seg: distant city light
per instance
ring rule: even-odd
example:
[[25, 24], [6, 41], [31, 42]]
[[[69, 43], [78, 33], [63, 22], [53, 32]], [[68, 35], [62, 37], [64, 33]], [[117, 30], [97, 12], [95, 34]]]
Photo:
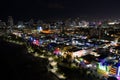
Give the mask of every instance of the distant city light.
[[39, 26], [38, 28], [37, 26], [37, 31], [40, 32], [43, 30], [41, 26]]
[[18, 25], [18, 28], [24, 28], [26, 26], [22, 25]]

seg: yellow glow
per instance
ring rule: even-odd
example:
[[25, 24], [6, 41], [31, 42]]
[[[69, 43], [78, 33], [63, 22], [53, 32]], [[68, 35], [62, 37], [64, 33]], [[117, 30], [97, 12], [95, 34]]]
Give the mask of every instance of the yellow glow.
[[48, 34], [53, 33], [51, 30], [43, 30], [40, 32]]
[[56, 66], [57, 64], [57, 62], [52, 62], [50, 63], [52, 66]]

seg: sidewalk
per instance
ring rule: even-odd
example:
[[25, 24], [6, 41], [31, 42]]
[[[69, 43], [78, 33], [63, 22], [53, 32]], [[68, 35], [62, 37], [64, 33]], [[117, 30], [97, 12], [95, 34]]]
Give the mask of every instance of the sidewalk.
[[49, 58], [49, 63], [53, 68], [52, 69], [48, 68], [50, 72], [51, 72], [55, 75], [61, 80], [65, 80], [66, 78], [64, 75], [58, 72], [57, 62], [53, 60], [55, 59], [52, 57]]

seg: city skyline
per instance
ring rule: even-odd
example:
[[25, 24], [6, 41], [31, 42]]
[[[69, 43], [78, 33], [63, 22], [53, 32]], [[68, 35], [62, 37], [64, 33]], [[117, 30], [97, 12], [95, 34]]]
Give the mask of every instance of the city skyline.
[[20, 80], [25, 80], [23, 79], [32, 80], [91, 80], [111, 80], [110, 78], [114, 78], [113, 80], [120, 80], [120, 10], [119, 12], [120, 5], [120, 1], [116, 0], [68, 0], [12, 0], [1, 0], [0, 3], [0, 37], [1, 63], [1, 70], [2, 76], [6, 76], [5, 79]]

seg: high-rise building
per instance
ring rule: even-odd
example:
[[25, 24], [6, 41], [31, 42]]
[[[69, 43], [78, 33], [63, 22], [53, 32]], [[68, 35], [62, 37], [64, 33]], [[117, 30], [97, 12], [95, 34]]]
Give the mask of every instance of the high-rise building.
[[1, 20], [0, 21], [0, 28], [5, 28], [6, 27], [6, 23]]
[[11, 28], [14, 24], [12, 16], [9, 16], [8, 19], [8, 26], [11, 26]]
[[32, 20], [31, 18], [29, 21], [29, 27], [32, 28], [33, 28], [34, 22], [33, 18]]
[[8, 26], [9, 30], [7, 31], [12, 32], [13, 30], [13, 25], [14, 25], [12, 16], [8, 16]]

